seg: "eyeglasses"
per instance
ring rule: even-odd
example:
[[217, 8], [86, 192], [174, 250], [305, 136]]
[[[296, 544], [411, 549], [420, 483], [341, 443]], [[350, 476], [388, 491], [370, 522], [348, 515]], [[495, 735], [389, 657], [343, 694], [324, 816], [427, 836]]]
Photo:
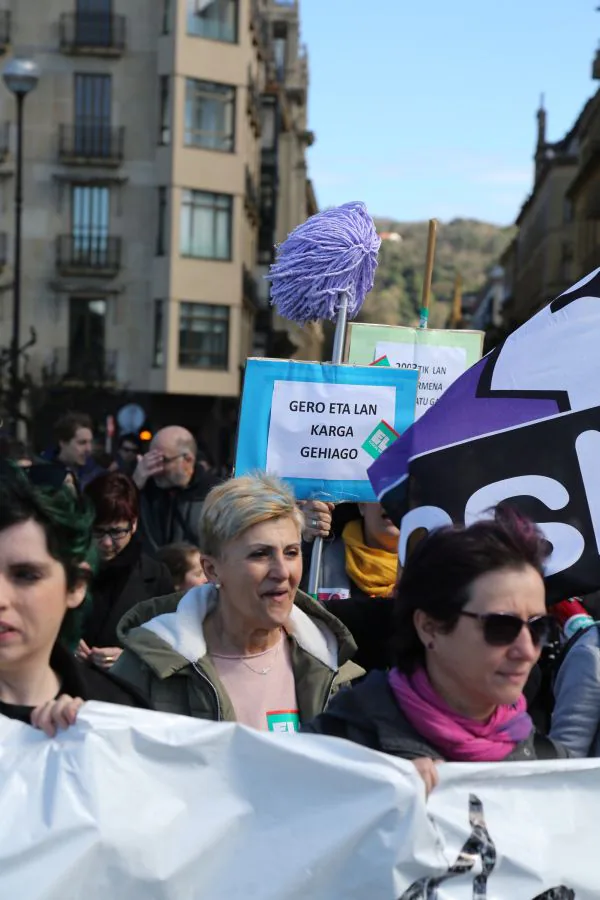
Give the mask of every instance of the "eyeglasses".
[[184, 457], [188, 454], [184, 453], [180, 453], [176, 455], [171, 457], [167, 457], [163, 456], [162, 459], [163, 465], [166, 465], [178, 459]]
[[138, 452], [137, 447], [127, 446], [128, 445], [123, 445], [120, 449], [122, 453], [123, 452], [135, 454]]
[[92, 533], [94, 538], [98, 541], [100, 541], [108, 537], [114, 545], [115, 544], [122, 540], [132, 532], [132, 526], [128, 526], [127, 528], [107, 528], [109, 529], [94, 528]]
[[526, 620], [514, 615], [501, 613], [479, 614], [463, 610], [459, 614], [482, 622], [484, 640], [491, 646], [508, 646], [516, 640], [524, 626], [528, 627], [534, 647], [543, 647], [550, 643], [555, 636], [555, 619], [550, 615], [544, 615], [534, 616]]

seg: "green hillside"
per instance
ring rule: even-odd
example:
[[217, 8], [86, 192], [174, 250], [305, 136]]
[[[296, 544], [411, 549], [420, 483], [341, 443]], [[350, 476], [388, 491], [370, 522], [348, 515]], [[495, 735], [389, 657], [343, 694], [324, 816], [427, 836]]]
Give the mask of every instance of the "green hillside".
[[[402, 238], [400, 242], [383, 241], [374, 289], [368, 297], [359, 317], [360, 321], [388, 324], [417, 324], [419, 312], [428, 233], [428, 222], [401, 223], [379, 218], [376, 222], [379, 232], [397, 232]], [[464, 293], [478, 290], [485, 281], [489, 269], [494, 265], [514, 234], [513, 227], [500, 227], [474, 220], [456, 219], [448, 223], [439, 223], [433, 283], [433, 295], [430, 313], [431, 327], [442, 327], [447, 324], [453, 292], [456, 273], [461, 272]]]

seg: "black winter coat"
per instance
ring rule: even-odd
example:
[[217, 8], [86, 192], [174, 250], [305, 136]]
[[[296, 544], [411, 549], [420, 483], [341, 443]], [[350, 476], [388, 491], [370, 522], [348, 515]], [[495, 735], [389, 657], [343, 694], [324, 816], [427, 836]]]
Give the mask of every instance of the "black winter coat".
[[197, 467], [190, 483], [185, 489], [159, 489], [151, 478], [140, 493], [140, 531], [145, 551], [153, 556], [163, 546], [176, 542], [186, 542], [198, 546], [198, 528], [200, 512], [205, 498], [210, 490], [219, 480], [205, 472], [201, 467]]
[[120, 646], [117, 635], [117, 625], [126, 613], [140, 602], [172, 593], [174, 589], [171, 575], [165, 565], [153, 559], [142, 552], [141, 542], [134, 538], [120, 554], [101, 568], [91, 586], [92, 606], [84, 626], [83, 638], [89, 647], [115, 647]]
[[[302, 731], [344, 738], [363, 746], [409, 760], [423, 757], [439, 760], [444, 759], [440, 751], [419, 734], [405, 716], [395, 699], [388, 683], [387, 673], [372, 671], [362, 682], [351, 689], [339, 692], [331, 701], [326, 711], [322, 713], [307, 726], [303, 726]], [[529, 761], [537, 759], [566, 758], [570, 755], [565, 748], [549, 739], [533, 732], [528, 738], [517, 745], [513, 752], [506, 757], [506, 761]]]
[[[98, 701], [134, 707], [149, 708], [148, 702], [132, 688], [109, 674], [78, 661], [74, 656], [57, 643], [53, 650], [50, 661], [51, 666], [61, 682], [60, 694], [65, 694], [88, 701]], [[29, 724], [33, 707], [22, 706], [0, 702], [0, 714]]]
[[[342, 622], [351, 633], [358, 647], [354, 661], [366, 671], [387, 668], [393, 664], [390, 636], [393, 631], [393, 613], [394, 601], [392, 597], [371, 597], [361, 590], [348, 575], [345, 568], [345, 547], [342, 537], [338, 536], [331, 541], [326, 541], [323, 546], [319, 585], [323, 588], [346, 588], [351, 595], [346, 598], [334, 598], [324, 601], [325, 608]], [[301, 587], [306, 591], [310, 566], [310, 557], [312, 550], [312, 544], [303, 544], [304, 574]]]

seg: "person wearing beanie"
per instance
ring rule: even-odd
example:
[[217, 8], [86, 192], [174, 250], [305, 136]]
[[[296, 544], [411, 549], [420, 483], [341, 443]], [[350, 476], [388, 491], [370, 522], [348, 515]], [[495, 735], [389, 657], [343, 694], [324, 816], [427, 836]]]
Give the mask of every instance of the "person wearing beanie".
[[552, 611], [561, 628], [565, 647], [557, 662], [554, 687], [555, 701], [550, 732], [550, 737], [565, 746], [573, 757], [600, 757], [600, 631], [599, 624], [589, 614], [579, 598], [571, 598], [553, 605]]

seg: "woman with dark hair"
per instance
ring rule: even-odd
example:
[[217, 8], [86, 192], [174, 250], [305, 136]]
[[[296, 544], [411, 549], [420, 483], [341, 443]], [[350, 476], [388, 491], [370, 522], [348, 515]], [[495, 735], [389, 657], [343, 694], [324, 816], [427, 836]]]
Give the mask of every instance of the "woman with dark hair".
[[66, 490], [44, 492], [36, 490], [24, 477], [16, 473], [0, 479], [0, 714], [36, 725], [53, 735], [57, 725], [65, 727], [73, 722], [77, 708], [84, 700], [97, 700], [127, 705], [146, 705], [135, 693], [104, 673], [82, 665], [71, 654], [79, 636], [84, 604], [95, 555], [91, 535], [91, 515], [87, 507]]
[[85, 495], [90, 501], [95, 514], [93, 532], [101, 565], [91, 585], [92, 605], [83, 630], [83, 638], [77, 650], [79, 658], [104, 668], [110, 668], [120, 655], [122, 650], [117, 634], [117, 626], [123, 615], [140, 602], [172, 593], [174, 588], [172, 579], [166, 566], [143, 553], [141, 543], [137, 538], [138, 516], [138, 490], [126, 475], [114, 472], [105, 474], [95, 479], [85, 488]]
[[468, 527], [450, 526], [433, 532], [416, 546], [405, 566], [397, 590], [395, 605], [395, 665], [390, 672], [372, 672], [358, 687], [335, 697], [327, 710], [305, 730], [343, 737], [372, 748], [415, 761], [429, 788], [436, 782], [435, 762], [521, 760], [569, 755], [561, 746], [536, 734], [522, 692], [529, 675], [540, 655], [541, 649], [552, 638], [553, 618], [546, 613], [543, 565], [548, 548], [535, 525], [508, 510], [497, 511], [495, 521], [480, 521]]

